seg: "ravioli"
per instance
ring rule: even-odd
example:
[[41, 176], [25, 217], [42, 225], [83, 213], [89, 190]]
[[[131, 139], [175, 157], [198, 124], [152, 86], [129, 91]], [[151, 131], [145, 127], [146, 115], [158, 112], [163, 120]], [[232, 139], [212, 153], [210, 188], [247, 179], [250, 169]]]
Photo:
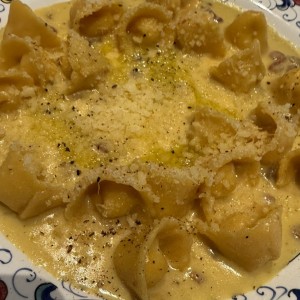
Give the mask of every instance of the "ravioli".
[[[27, 253], [35, 263], [41, 264], [58, 278], [68, 281], [89, 294], [115, 299], [220, 299], [244, 292], [263, 283], [272, 274], [276, 274], [300, 247], [293, 230], [299, 226], [299, 205], [296, 198], [300, 195], [298, 175], [299, 157], [298, 135], [299, 121], [298, 105], [299, 61], [298, 50], [275, 34], [268, 26], [264, 14], [252, 11], [242, 12], [215, 1], [76, 0], [55, 5], [35, 12], [18, 0], [11, 2], [9, 20], [3, 32], [0, 55], [0, 118], [1, 122], [0, 177], [1, 226], [13, 242]], [[20, 239], [21, 231], [28, 239]], [[20, 231], [9, 229], [12, 224]], [[223, 277], [229, 278], [225, 285]], [[35, 251], [37, 244], [41, 250]]]

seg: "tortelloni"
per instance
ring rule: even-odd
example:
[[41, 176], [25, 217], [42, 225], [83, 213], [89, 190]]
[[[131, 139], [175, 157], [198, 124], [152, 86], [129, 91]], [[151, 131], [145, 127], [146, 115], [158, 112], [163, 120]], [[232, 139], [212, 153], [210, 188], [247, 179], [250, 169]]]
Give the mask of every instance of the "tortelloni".
[[[38, 18], [34, 12], [26, 5], [24, 5], [21, 1], [17, 0], [13, 1], [10, 7], [10, 13], [7, 24], [4, 31], [4, 40], [11, 35], [15, 35], [21, 38], [30, 38], [38, 45], [45, 48], [53, 48], [60, 47], [61, 41], [58, 37], [54, 29], [49, 26], [42, 19]], [[18, 21], [22, 19], [22, 23]]]
[[212, 195], [217, 198], [229, 195], [235, 188], [237, 184], [238, 180], [236, 175], [234, 163], [230, 162], [221, 167], [216, 174], [211, 190]]
[[[4, 31], [1, 46], [1, 56], [0, 73], [2, 89], [0, 102], [9, 104], [14, 107], [19, 104], [20, 99], [31, 97], [35, 94], [37, 88], [41, 87], [45, 88], [47, 84], [52, 83], [56, 80], [62, 79], [60, 70], [57, 65], [56, 60], [61, 54], [61, 41], [53, 28], [36, 16], [29, 7], [17, 0], [12, 3], [7, 25]], [[8, 82], [13, 82], [15, 85], [7, 85]], [[17, 21], [20, 19], [24, 20], [21, 22]]]
[[[296, 122], [293, 122], [287, 107], [279, 109], [276, 105], [269, 103], [260, 103], [250, 114], [248, 119], [240, 121], [227, 117], [220, 113], [211, 109], [203, 108], [198, 110], [193, 117], [189, 134], [191, 138], [190, 145], [201, 155], [206, 154], [200, 164], [205, 164], [208, 155], [213, 156], [208, 161], [210, 168], [215, 169], [215, 174], [213, 180], [206, 180], [200, 189], [200, 202], [201, 212], [199, 216], [203, 216], [205, 225], [200, 222], [199, 230], [215, 243], [220, 252], [228, 258], [249, 271], [256, 269], [279, 256], [281, 247], [281, 209], [272, 195], [273, 187], [261, 174], [262, 165], [274, 166], [280, 161], [282, 156], [291, 149], [296, 135]], [[283, 159], [278, 172], [280, 176], [277, 185], [283, 185], [282, 180], [289, 171], [291, 161], [295, 160], [296, 156], [287, 154], [294, 159]], [[249, 140], [253, 140], [250, 147]]]
[[114, 260], [118, 275], [122, 280], [133, 292], [138, 298], [144, 300], [149, 299], [148, 289], [161, 281], [170, 268], [178, 269], [183, 271], [189, 266], [190, 254], [192, 242], [192, 238], [182, 227], [178, 220], [171, 218], [163, 218], [150, 231], [148, 227], [138, 227], [121, 240], [114, 253]]
[[[9, 105], [7, 106], [17, 107], [18, 104], [17, 101], [18, 98], [22, 92], [26, 95], [31, 95], [35, 92], [33, 87], [34, 85], [33, 79], [25, 72], [20, 71], [13, 69], [6, 71], [0, 72], [0, 84], [1, 88], [0, 95], [0, 103], [5, 103]], [[26, 89], [24, 91], [23, 89], [26, 85]], [[14, 100], [12, 102], [12, 96]]]
[[267, 25], [266, 19], [263, 13], [255, 11], [247, 11], [238, 15], [230, 25], [226, 28], [225, 32], [225, 36], [232, 44], [236, 46], [240, 49], [245, 49], [251, 47], [255, 40], [258, 40], [260, 44], [260, 48], [262, 52], [266, 52], [267, 48], [268, 48]]
[[242, 92], [247, 93], [260, 82], [262, 81], [266, 72], [265, 67], [262, 61], [260, 50], [259, 41], [254, 41], [250, 48], [241, 51], [226, 59], [222, 62], [216, 67], [212, 68], [211, 73], [212, 77], [221, 83], [226, 87], [236, 92]]
[[213, 184], [207, 191], [200, 204], [204, 214], [204, 217], [209, 226], [199, 230], [213, 241], [220, 252], [228, 258], [249, 271], [254, 270], [279, 257], [281, 248], [282, 231], [281, 226], [281, 208], [276, 205], [275, 199], [272, 195], [272, 186], [266, 181], [257, 177], [259, 173], [260, 166], [255, 163], [251, 165], [249, 162], [237, 162], [222, 166], [216, 174]]
[[173, 18], [180, 9], [181, 7], [181, 0], [162, 0], [164, 1], [156, 0], [147, 0], [147, 2], [152, 3], [158, 4], [163, 6], [167, 9], [171, 11], [173, 14]]
[[194, 200], [198, 197], [199, 182], [194, 179], [183, 170], [173, 169], [166, 170], [153, 164], [153, 165], [146, 167], [141, 164], [140, 169], [150, 173], [145, 177], [145, 181], [142, 186], [136, 187], [128, 182], [121, 180], [117, 174], [116, 177], [101, 175], [102, 180], [96, 183], [89, 185], [86, 190], [83, 197], [79, 198], [77, 202], [80, 202], [87, 195], [103, 218], [110, 219], [114, 219], [137, 214], [140, 218], [149, 220], [156, 219], [161, 219], [165, 217], [169, 217], [180, 218], [185, 216], [194, 204]]
[[210, 54], [214, 56], [224, 56], [226, 52], [226, 46], [225, 46], [223, 33], [218, 22], [216, 22], [214, 14], [211, 11], [203, 9], [202, 7], [193, 7], [193, 6], [182, 10], [179, 14], [176, 29], [176, 44], [185, 51], [189, 52], [202, 53], [206, 53]]
[[300, 68], [296, 68], [291, 70], [290, 70], [283, 74], [283, 75], [276, 79], [272, 83], [272, 90], [274, 94], [274, 96], [280, 104], [289, 104], [291, 107], [291, 112], [295, 113], [299, 108], [300, 90]]
[[70, 78], [71, 84], [67, 89], [67, 93], [74, 93], [74, 92], [90, 88], [94, 88], [100, 83], [104, 81], [105, 76], [108, 72], [109, 68], [109, 64], [107, 60], [95, 49], [89, 45], [89, 42], [85, 38], [80, 36], [76, 31], [70, 30], [68, 37], [67, 50], [66, 48], [67, 55], [62, 62], [63, 69], [67, 77]]
[[299, 177], [300, 157], [300, 153], [299, 149], [288, 152], [279, 163], [278, 171], [276, 181], [276, 185], [280, 187], [282, 187], [287, 185], [291, 183], [296, 183], [298, 186], [299, 182]]
[[253, 122], [248, 119], [240, 121], [225, 115], [211, 108], [201, 108], [196, 111], [191, 121], [191, 125], [188, 132], [189, 144], [203, 159], [203, 162], [201, 159], [201, 164], [207, 164], [212, 167], [218, 168], [235, 159], [249, 161], [260, 161], [266, 151], [266, 147], [265, 143], [269, 141], [268, 133], [260, 130]]
[[278, 108], [277, 106], [271, 103], [260, 103], [251, 113], [249, 117], [253, 120], [254, 124], [261, 130], [267, 134], [266, 144], [264, 148], [264, 153], [261, 161], [264, 164], [275, 164], [280, 161], [283, 155], [290, 151], [292, 147], [297, 134], [297, 121], [290, 113], [288, 107], [282, 107]]
[[157, 4], [149, 3], [143, 3], [136, 7], [127, 10], [123, 17], [117, 30], [118, 42], [120, 49], [127, 51], [131, 49], [134, 46], [145, 48], [151, 48], [160, 47], [163, 49], [173, 47], [174, 37], [174, 25], [172, 22], [172, 13], [163, 9], [163, 7]]
[[130, 186], [112, 181], [105, 180], [100, 183], [93, 187], [94, 188], [90, 192], [91, 197], [97, 209], [103, 217], [111, 219], [118, 218], [123, 216], [127, 216], [142, 209], [142, 200], [140, 195], [137, 190]]
[[3, 40], [2, 47], [2, 51], [7, 54], [4, 55], [5, 59], [4, 64], [13, 66], [9, 69], [12, 70], [19, 69], [20, 71], [25, 73], [32, 78], [34, 85], [38, 87], [44, 87], [51, 82], [54, 82], [59, 73], [59, 70], [56, 64], [56, 59], [51, 54], [51, 53], [40, 47], [38, 47], [32, 42], [14, 35], [8, 35], [6, 39]]
[[124, 5], [122, 0], [113, 1], [109, 0], [103, 1], [94, 1], [76, 0], [73, 4], [70, 13], [70, 26], [79, 33], [89, 38], [100, 38], [114, 31], [120, 20], [124, 12]]
[[199, 1], [195, 0], [152, 0], [147, 0], [147, 2], [158, 4], [163, 6], [167, 9], [171, 11], [173, 14], [174, 19], [180, 11], [181, 9], [192, 8], [196, 8], [200, 3]]
[[198, 184], [191, 178], [193, 177], [187, 175], [185, 171], [176, 169], [171, 169], [167, 170], [153, 166], [151, 173], [147, 178], [147, 187], [141, 193], [148, 211], [155, 218], [161, 218], [166, 216], [181, 217], [185, 216], [192, 206], [197, 195], [198, 189]]
[[0, 167], [0, 194], [1, 202], [8, 206], [13, 211], [17, 213], [22, 218], [26, 218], [35, 216], [46, 210], [63, 204], [63, 199], [59, 194], [61, 190], [56, 185], [49, 186], [49, 183], [44, 182], [42, 171], [39, 166], [35, 164], [35, 160], [32, 153], [27, 153], [17, 144], [12, 146]]
[[279, 257], [281, 250], [281, 245], [282, 241], [281, 236], [281, 214], [280, 209], [276, 209], [264, 214], [258, 215], [255, 220], [246, 225], [242, 220], [249, 218], [248, 214], [243, 212], [228, 216], [228, 219], [222, 221], [222, 226], [216, 230], [215, 224], [212, 224], [206, 235], [214, 242], [221, 253], [226, 257], [247, 270], [252, 271]]

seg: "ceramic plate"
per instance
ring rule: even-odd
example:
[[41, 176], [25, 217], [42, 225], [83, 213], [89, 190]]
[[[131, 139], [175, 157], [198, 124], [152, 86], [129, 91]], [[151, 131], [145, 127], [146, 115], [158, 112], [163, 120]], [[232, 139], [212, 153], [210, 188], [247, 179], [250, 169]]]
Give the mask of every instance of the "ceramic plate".
[[[74, 289], [69, 283], [58, 281], [42, 269], [34, 265], [0, 233], [0, 300], [17, 300], [21, 299], [40, 300], [49, 300], [60, 299], [64, 300], [85, 299], [96, 299]], [[270, 24], [283, 36], [291, 41], [296, 45], [300, 47], [300, 0], [221, 0], [225, 2], [247, 9], [252, 9], [264, 12]], [[250, 293], [237, 295], [232, 295], [232, 300], [300, 300], [300, 246], [299, 249], [299, 254], [291, 258], [288, 264], [278, 275], [265, 285], [259, 287]], [[0, 0], [0, 26], [4, 26], [7, 20], [8, 13], [11, 0]], [[50, 5], [54, 3], [61, 2], [61, 0], [22, 0], [33, 8]]]

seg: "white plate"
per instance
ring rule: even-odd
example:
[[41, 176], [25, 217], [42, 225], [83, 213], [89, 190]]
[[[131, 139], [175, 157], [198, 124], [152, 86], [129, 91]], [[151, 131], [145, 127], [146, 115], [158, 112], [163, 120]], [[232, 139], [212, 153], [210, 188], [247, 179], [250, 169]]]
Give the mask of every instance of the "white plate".
[[[77, 299], [94, 299], [72, 288], [70, 284], [58, 281], [42, 269], [34, 265], [2, 235], [0, 233], [0, 300], [17, 300], [21, 299], [40, 300], [45, 300], [62, 299], [66, 300]], [[225, 3], [231, 3], [246, 9], [254, 9], [264, 12], [269, 22], [280, 34], [294, 43], [295, 45], [300, 46], [300, 0], [220, 0]], [[258, 288], [250, 293], [232, 296], [232, 300], [300, 300], [300, 248], [299, 254], [292, 258], [285, 268], [272, 280], [267, 284]], [[6, 23], [11, 0], [0, 0], [0, 27]], [[36, 8], [59, 2], [62, 0], [22, 0], [33, 8]]]

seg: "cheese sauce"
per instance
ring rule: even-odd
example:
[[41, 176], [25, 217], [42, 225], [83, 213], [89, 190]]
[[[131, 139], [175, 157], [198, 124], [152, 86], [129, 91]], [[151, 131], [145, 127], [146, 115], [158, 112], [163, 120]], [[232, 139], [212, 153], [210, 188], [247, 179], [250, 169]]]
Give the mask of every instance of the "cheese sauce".
[[[246, 94], [236, 94], [220, 86], [217, 90], [207, 75], [211, 66], [216, 65], [216, 59], [208, 56], [197, 57], [179, 53], [175, 58], [172, 53], [164, 57], [154, 56], [150, 64], [145, 61], [131, 62], [125, 61], [114, 49], [115, 45], [108, 39], [99, 48], [116, 70], [110, 77], [106, 85], [106, 89], [116, 89], [110, 101], [116, 101], [117, 96], [126, 97], [124, 93], [119, 94], [118, 86], [125, 86], [132, 95], [138, 94], [141, 99], [148, 99], [150, 105], [141, 107], [138, 102], [119, 102], [114, 106], [105, 101], [101, 102], [101, 115], [105, 121], [118, 117], [119, 123], [117, 127], [111, 122], [107, 122], [105, 126], [101, 126], [101, 120], [97, 118], [97, 126], [90, 125], [96, 136], [99, 131], [104, 138], [110, 138], [109, 143], [101, 145], [114, 153], [112, 158], [119, 157], [119, 165], [126, 165], [135, 158], [175, 164], [190, 165], [190, 160], [180, 160], [187, 127], [186, 116], [200, 105], [207, 105], [238, 119], [244, 118], [260, 101], [268, 96], [267, 86], [272, 75], [268, 74], [261, 84], [261, 88]], [[80, 206], [78, 215], [65, 219], [65, 208], [57, 208], [36, 217], [21, 221], [12, 211], [0, 205], [0, 223], [1, 231], [36, 264], [42, 266], [56, 277], [72, 282], [78, 288], [90, 294], [94, 294], [109, 299], [131, 299], [131, 295], [116, 274], [112, 260], [112, 255], [115, 245], [127, 233], [121, 223], [135, 220], [100, 220], [88, 201]], [[300, 251], [300, 207], [299, 203], [300, 189], [297, 184], [291, 184], [283, 189], [273, 188], [272, 193], [283, 208], [282, 224], [283, 228], [282, 250], [280, 258], [253, 272], [247, 272], [233, 263], [228, 261], [206, 241], [196, 238], [192, 247], [190, 268], [184, 273], [173, 269], [156, 285], [150, 291], [150, 299], [222, 299], [254, 289], [265, 283], [281, 270]], [[88, 115], [93, 110], [88, 101], [71, 102], [60, 97], [45, 95], [43, 99], [38, 100], [36, 105], [51, 111], [51, 117], [44, 124], [45, 116], [36, 109], [31, 112], [19, 111], [17, 118], [8, 120], [2, 114], [0, 121], [4, 128], [16, 128], [9, 131], [12, 139], [21, 139], [21, 143], [29, 143], [34, 140], [40, 144], [58, 144], [63, 136], [65, 142], [72, 150], [65, 159], [76, 160], [79, 166], [90, 167], [102, 161], [88, 145], [95, 140], [85, 139], [85, 133], [67, 130], [70, 123], [60, 124], [54, 106], [71, 112], [63, 116], [69, 121], [90, 123]], [[67, 33], [70, 3], [63, 3], [42, 9], [37, 12], [48, 24], [56, 29], [60, 37], [66, 38]], [[299, 55], [297, 50], [270, 30], [269, 35], [269, 50], [278, 50], [287, 55]], [[213, 3], [212, 9], [224, 20], [224, 26], [232, 22], [238, 11], [234, 8], [218, 3]], [[135, 72], [146, 74], [150, 89], [144, 91], [138, 90], [133, 83]], [[53, 159], [63, 160], [66, 154], [62, 151], [59, 155], [53, 152], [44, 159], [50, 173]], [[31, 124], [32, 131], [28, 131], [25, 136], [19, 134], [24, 124]], [[263, 58], [265, 65], [271, 64], [271, 59], [266, 54]], [[133, 78], [126, 78], [130, 67], [133, 71]], [[96, 97], [98, 92], [92, 91], [86, 97]], [[73, 142], [79, 136], [83, 136], [81, 143]], [[191, 214], [185, 218], [187, 222], [196, 216]], [[168, 98], [167, 104], [161, 105], [162, 98]], [[129, 1], [129, 5], [135, 5], [141, 1]], [[72, 149], [78, 144], [82, 144], [80, 149]], [[259, 187], [263, 191], [268, 189], [263, 186]], [[0, 145], [1, 151], [5, 151], [4, 146]], [[67, 181], [73, 182], [72, 176]], [[175, 155], [170, 154], [173, 149]]]

